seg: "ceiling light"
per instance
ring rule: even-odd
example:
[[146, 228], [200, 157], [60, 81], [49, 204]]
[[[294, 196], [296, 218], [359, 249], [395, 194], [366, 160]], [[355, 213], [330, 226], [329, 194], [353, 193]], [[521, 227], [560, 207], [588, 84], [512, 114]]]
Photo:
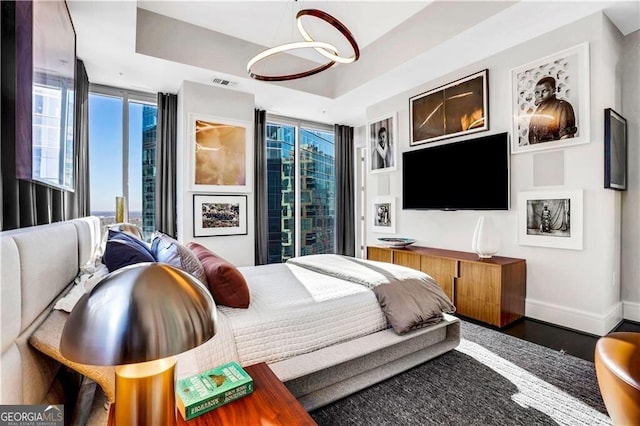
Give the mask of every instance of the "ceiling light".
[[346, 26], [332, 16], [326, 13], [316, 9], [305, 9], [298, 12], [296, 16], [296, 20], [298, 29], [301, 34], [306, 41], [313, 41], [313, 39], [304, 28], [302, 22], [302, 16], [309, 15], [326, 21], [339, 31], [347, 40], [351, 46], [354, 52], [353, 56], [345, 58], [337, 55], [337, 52], [332, 53], [326, 49], [320, 48], [316, 48], [314, 49], [324, 56], [333, 61], [346, 64], [356, 61], [359, 57], [359, 48], [351, 33]]
[[[313, 75], [332, 67], [336, 62], [345, 63], [350, 63], [355, 61], [360, 57], [359, 48], [353, 36], [347, 27], [334, 17], [326, 13], [316, 9], [304, 9], [297, 13], [296, 18], [298, 29], [305, 41], [288, 43], [271, 48], [264, 51], [253, 57], [247, 64], [247, 71], [250, 76], [255, 79], [265, 81], [283, 81], [301, 78]], [[258, 62], [270, 56], [291, 50], [304, 48], [312, 48], [330, 60], [329, 62], [318, 67], [298, 73], [281, 75], [264, 75], [258, 74], [252, 71], [252, 67]], [[328, 43], [324, 42], [315, 41], [303, 27], [301, 17], [307, 15], [318, 18], [323, 20], [331, 25], [336, 29], [347, 39], [353, 50], [353, 55], [349, 57], [340, 56], [336, 47]]]

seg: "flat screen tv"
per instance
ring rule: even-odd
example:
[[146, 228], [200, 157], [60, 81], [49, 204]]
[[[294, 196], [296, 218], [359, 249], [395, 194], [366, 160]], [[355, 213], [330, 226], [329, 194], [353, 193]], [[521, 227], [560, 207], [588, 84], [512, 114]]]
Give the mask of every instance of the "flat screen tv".
[[403, 209], [472, 210], [509, 210], [509, 144], [507, 132], [483, 137], [416, 150], [403, 152]]

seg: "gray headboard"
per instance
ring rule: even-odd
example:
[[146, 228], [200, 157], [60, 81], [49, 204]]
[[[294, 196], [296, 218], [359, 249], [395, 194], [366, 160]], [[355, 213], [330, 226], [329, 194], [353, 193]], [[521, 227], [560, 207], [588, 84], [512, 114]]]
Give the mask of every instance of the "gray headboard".
[[14, 230], [0, 233], [0, 341], [1, 345], [0, 364], [0, 404], [39, 404], [43, 402], [59, 366], [57, 363], [37, 352], [28, 344], [28, 338], [52, 310], [54, 302], [73, 281], [79, 271], [79, 267], [93, 258], [100, 248], [101, 235], [100, 222], [97, 217], [86, 217], [69, 221]]

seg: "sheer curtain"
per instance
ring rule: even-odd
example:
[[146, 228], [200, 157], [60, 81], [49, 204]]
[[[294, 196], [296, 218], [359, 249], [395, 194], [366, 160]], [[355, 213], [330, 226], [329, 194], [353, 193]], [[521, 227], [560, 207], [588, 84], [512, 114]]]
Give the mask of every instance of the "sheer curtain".
[[268, 210], [267, 165], [266, 120], [266, 110], [255, 109], [254, 114], [254, 132], [255, 154], [255, 265], [267, 264], [268, 260]]
[[156, 188], [155, 211], [156, 229], [175, 238], [177, 233], [176, 212], [176, 174], [177, 170], [176, 159], [177, 131], [177, 95], [158, 93], [157, 100], [157, 136], [156, 159]]
[[354, 131], [353, 127], [335, 124], [334, 129], [335, 134], [336, 190], [336, 253], [351, 256], [355, 256], [355, 221], [354, 217], [355, 211], [354, 168]]

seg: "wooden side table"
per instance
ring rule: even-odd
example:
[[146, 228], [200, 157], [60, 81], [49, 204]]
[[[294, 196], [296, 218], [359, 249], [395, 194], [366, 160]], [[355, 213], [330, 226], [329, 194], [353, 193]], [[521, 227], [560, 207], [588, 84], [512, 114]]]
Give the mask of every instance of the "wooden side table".
[[[197, 417], [189, 421], [185, 421], [180, 412], [176, 410], [177, 425], [186, 426], [241, 426], [268, 425], [273, 426], [277, 425], [290, 426], [317, 426], [317, 424], [279, 379], [275, 375], [264, 362], [243, 368], [252, 378], [254, 382], [254, 391], [250, 394]], [[114, 425], [114, 408], [112, 404], [109, 415], [109, 425]]]

